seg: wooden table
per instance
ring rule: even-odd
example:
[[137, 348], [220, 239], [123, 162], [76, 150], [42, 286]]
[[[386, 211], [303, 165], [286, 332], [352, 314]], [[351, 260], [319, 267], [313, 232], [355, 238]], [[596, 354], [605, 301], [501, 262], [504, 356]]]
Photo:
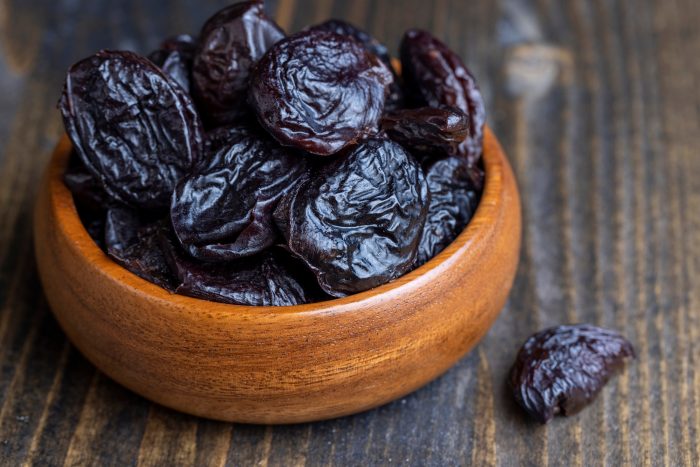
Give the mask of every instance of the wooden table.
[[[479, 80], [488, 101], [489, 119], [511, 157], [522, 191], [525, 225], [520, 268], [508, 306], [483, 342], [446, 375], [408, 397], [368, 413], [321, 423], [282, 427], [242, 426], [197, 419], [156, 406], [109, 381], [71, 347], [52, 317], [42, 296], [32, 253], [31, 210], [40, 174], [63, 128], [55, 108], [67, 65], [101, 48], [125, 48], [147, 53], [165, 35], [192, 31], [226, 1], [84, 0], [1, 0], [0, 17], [0, 464], [140, 465], [327, 465], [415, 464], [698, 465], [700, 461], [700, 243], [700, 5], [697, 0], [552, 0], [268, 1], [268, 7], [285, 29], [292, 31], [334, 15], [364, 26], [394, 49], [404, 29], [414, 26], [430, 29], [461, 53]], [[590, 322], [618, 329], [634, 342], [639, 357], [588, 409], [572, 419], [558, 419], [544, 427], [528, 422], [513, 402], [503, 382], [516, 351], [526, 337], [542, 327], [569, 322]]]

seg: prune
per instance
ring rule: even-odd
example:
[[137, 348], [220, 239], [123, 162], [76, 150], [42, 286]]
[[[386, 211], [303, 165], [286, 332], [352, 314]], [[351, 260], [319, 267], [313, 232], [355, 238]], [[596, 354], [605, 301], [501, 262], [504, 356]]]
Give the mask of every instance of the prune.
[[541, 423], [546, 423], [556, 414], [570, 415], [575, 414], [591, 402], [613, 374], [622, 369], [627, 359], [634, 358], [635, 353], [631, 344], [617, 332], [585, 324], [553, 327], [537, 333], [529, 338], [520, 350], [510, 374], [510, 381], [517, 402], [525, 409], [527, 413]]
[[183, 90], [189, 92], [190, 88], [190, 77], [196, 46], [196, 41], [192, 36], [184, 34], [169, 38], [164, 41], [157, 50], [148, 55], [148, 58], [155, 64], [165, 73], [181, 86]]
[[231, 5], [212, 16], [203, 26], [200, 36], [200, 43], [194, 61], [192, 74], [193, 80], [193, 92], [201, 109], [207, 114], [210, 123], [215, 126], [232, 122], [247, 114], [246, 97], [250, 67], [273, 45], [284, 37], [284, 32], [270, 19], [265, 15], [263, 1], [249, 1]]
[[205, 260], [214, 261], [229, 260], [257, 253], [274, 244], [277, 237], [272, 218], [272, 212], [280, 198], [306, 170], [306, 159], [291, 153], [289, 149], [279, 146], [274, 140], [254, 130], [241, 129], [229, 133], [229, 143], [217, 142], [221, 147], [208, 155], [194, 169], [193, 173], [180, 183], [174, 193], [171, 206], [171, 216], [174, 229], [181, 243], [192, 256]]
[[288, 306], [314, 301], [319, 297], [318, 286], [314, 288], [312, 282], [303, 282], [304, 274], [303, 268], [283, 250], [272, 249], [242, 261], [223, 263], [209, 263], [199, 262], [188, 257], [179, 250], [175, 240], [166, 236], [162, 236], [163, 247], [170, 265], [179, 280], [175, 293], [224, 303], [255, 306]]
[[232, 144], [242, 135], [248, 134], [251, 128], [252, 127], [239, 124], [235, 125], [218, 127], [207, 132], [204, 139], [204, 154], [212, 154], [223, 148], [225, 146], [229, 146]]
[[308, 30], [319, 30], [332, 32], [341, 35], [351, 36], [359, 42], [371, 53], [377, 56], [392, 72], [393, 76], [393, 80], [389, 87], [389, 93], [386, 99], [385, 106], [386, 109], [397, 109], [401, 107], [403, 102], [403, 93], [400, 84], [399, 78], [393, 67], [390, 56], [386, 47], [373, 37], [366, 32], [344, 21], [335, 19], [332, 19], [317, 25], [313, 26]]
[[177, 284], [174, 276], [169, 267], [161, 247], [161, 242], [160, 238], [168, 228], [168, 220], [164, 218], [154, 221], [150, 220], [145, 216], [129, 208], [114, 207], [107, 211], [105, 230], [105, 244], [107, 254], [118, 263], [136, 275], [173, 292]]
[[76, 151], [85, 165], [100, 181], [107, 192], [117, 200], [135, 207], [151, 208], [166, 207], [176, 184], [199, 156], [202, 136], [199, 120], [192, 104], [183, 90], [150, 61], [131, 52], [102, 51], [72, 66], [69, 70], [63, 94], [59, 104], [67, 131]]
[[64, 183], [71, 192], [75, 203], [78, 208], [96, 213], [102, 212], [113, 203], [101, 184], [97, 178], [86, 168], [74, 151], [70, 156], [69, 163], [63, 177]]
[[486, 116], [483, 99], [475, 80], [458, 55], [453, 52], [442, 42], [426, 31], [410, 30], [403, 37], [400, 47], [400, 52], [402, 67], [402, 75], [405, 85], [406, 97], [414, 105], [436, 107], [447, 106], [456, 107], [465, 112], [469, 118], [470, 124], [469, 135], [460, 146], [459, 152], [473, 164], [481, 157], [483, 142], [483, 128]]
[[467, 224], [475, 212], [478, 202], [478, 192], [472, 178], [471, 169], [468, 164], [463, 158], [455, 157], [447, 157], [432, 164], [425, 175], [430, 195], [430, 199], [426, 221], [418, 247], [416, 259], [416, 267], [422, 265], [441, 251], [457, 237]]
[[394, 279], [410, 269], [413, 263], [426, 215], [429, 196], [426, 182], [421, 168], [400, 145], [385, 138], [366, 139], [346, 155], [323, 165], [307, 176], [289, 193], [283, 198], [275, 211], [275, 220], [287, 241], [287, 247], [307, 264], [315, 275], [322, 289], [332, 296], [339, 297], [369, 289]]
[[459, 145], [463, 142], [469, 131], [469, 121], [465, 113], [455, 107], [436, 108], [422, 107], [414, 109], [403, 109], [391, 112], [385, 114], [382, 120], [382, 127], [392, 139], [398, 142], [407, 148], [421, 152], [428, 152], [439, 151], [451, 155], [457, 155]]
[[318, 155], [332, 155], [362, 137], [375, 132], [384, 107], [387, 87], [392, 81], [391, 72], [376, 56], [367, 52], [361, 44], [352, 38], [325, 31], [308, 30], [289, 37], [275, 44], [262, 58], [253, 70], [249, 98], [261, 124], [282, 144], [299, 148]]

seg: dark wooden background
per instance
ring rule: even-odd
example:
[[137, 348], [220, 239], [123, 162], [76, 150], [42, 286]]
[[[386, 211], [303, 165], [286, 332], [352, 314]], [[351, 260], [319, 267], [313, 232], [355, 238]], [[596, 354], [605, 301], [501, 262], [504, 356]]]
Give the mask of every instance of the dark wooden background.
[[[277, 427], [231, 425], [194, 418], [154, 405], [106, 379], [71, 347], [49, 312], [38, 281], [32, 249], [31, 210], [40, 174], [63, 128], [55, 107], [67, 65], [103, 47], [148, 52], [166, 35], [192, 31], [227, 1], [172, 0], [0, 0], [0, 464], [54, 465], [309, 465], [460, 464], [491, 465], [700, 465], [700, 167], [700, 3], [696, 0], [470, 0], [350, 1], [270, 0], [267, 8], [289, 32], [334, 15], [364, 26], [394, 49], [404, 29], [414, 26], [430, 29], [460, 53], [477, 76], [488, 101], [489, 120], [509, 154], [520, 183], [525, 217], [524, 240], [518, 276], [507, 308], [482, 343], [445, 376], [408, 397], [367, 413], [322, 423]], [[544, 427], [528, 422], [510, 399], [504, 381], [515, 352], [527, 336], [542, 327], [568, 322], [590, 322], [618, 329], [630, 338], [638, 350], [638, 360], [608, 386], [593, 405], [573, 419], [558, 419]]]

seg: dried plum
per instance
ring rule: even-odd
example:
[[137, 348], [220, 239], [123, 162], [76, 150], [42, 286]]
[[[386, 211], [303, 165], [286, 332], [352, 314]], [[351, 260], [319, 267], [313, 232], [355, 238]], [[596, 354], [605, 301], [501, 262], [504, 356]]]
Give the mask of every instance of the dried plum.
[[196, 46], [196, 41], [192, 36], [184, 34], [165, 39], [158, 49], [148, 55], [148, 58], [176, 82], [188, 93], [190, 89], [190, 77]]
[[63, 94], [59, 104], [67, 131], [79, 156], [89, 171], [98, 178], [107, 192], [117, 200], [136, 207], [151, 208], [166, 207], [176, 184], [189, 170], [193, 162], [199, 157], [202, 135], [199, 121], [192, 104], [183, 90], [150, 61], [131, 52], [102, 51], [73, 65], [69, 70]]
[[567, 416], [577, 413], [592, 401], [614, 373], [621, 370], [627, 360], [636, 356], [631, 344], [617, 332], [585, 324], [553, 327], [537, 333], [529, 338], [520, 350], [510, 374], [510, 381], [517, 402], [525, 409], [528, 414], [541, 423], [546, 423], [556, 414], [560, 413]]
[[308, 30], [319, 30], [332, 32], [341, 35], [351, 36], [363, 45], [365, 49], [379, 58], [393, 74], [393, 80], [389, 87], [389, 93], [386, 99], [385, 108], [393, 110], [402, 107], [403, 101], [403, 93], [398, 75], [395, 71], [387, 47], [366, 32], [347, 22], [336, 19], [332, 19], [311, 27]]
[[286, 238], [288, 248], [305, 262], [314, 273], [322, 289], [332, 296], [339, 297], [376, 287], [401, 275], [411, 268], [425, 220], [429, 196], [426, 182], [421, 168], [400, 145], [385, 138], [373, 138], [363, 142], [346, 155], [324, 165], [310, 174], [283, 198], [275, 212], [275, 220]]
[[115, 207], [109, 209], [106, 216], [105, 233], [105, 244], [107, 254], [118, 263], [136, 275], [173, 292], [177, 284], [174, 276], [169, 267], [161, 247], [161, 237], [169, 227], [168, 219], [164, 218], [153, 221], [146, 216], [128, 208]]
[[234, 4], [213, 15], [203, 26], [200, 36], [200, 44], [194, 60], [192, 75], [193, 79], [193, 92], [201, 109], [206, 113], [209, 123], [216, 125], [230, 123], [247, 114], [246, 97], [250, 68], [272, 45], [284, 37], [284, 32], [270, 19], [265, 15], [263, 1], [249, 1]]
[[405, 85], [406, 97], [413, 105], [434, 107], [449, 106], [458, 108], [466, 113], [470, 122], [469, 135], [460, 146], [460, 154], [468, 159], [473, 164], [481, 157], [483, 141], [483, 128], [486, 116], [483, 99], [475, 80], [458, 55], [453, 52], [442, 42], [426, 31], [416, 30], [408, 30], [401, 41], [400, 52], [402, 67], [402, 75]]
[[382, 127], [392, 139], [398, 142], [407, 148], [421, 152], [443, 152], [450, 155], [456, 155], [459, 149], [459, 145], [464, 141], [469, 131], [469, 120], [465, 113], [454, 107], [435, 108], [429, 107], [422, 107], [413, 109], [402, 109], [385, 114], [382, 120]]
[[453, 52], [427, 32], [411, 30], [403, 37], [400, 52], [405, 80], [397, 74], [386, 47], [366, 32], [344, 21], [330, 20], [288, 37], [265, 13], [263, 0], [246, 0], [219, 11], [204, 24], [197, 39], [187, 34], [168, 38], [146, 58], [130, 52], [104, 50], [71, 66], [59, 105], [75, 154], [63, 175], [87, 232], [111, 258], [137, 275], [176, 293], [227, 303], [250, 305], [291, 305], [347, 295], [380, 286], [423, 264], [453, 241], [473, 215], [483, 184], [481, 149], [485, 115], [483, 101], [472, 76]]
[[80, 160], [78, 156], [73, 152], [70, 157], [63, 179], [66, 186], [72, 193], [76, 207], [83, 210], [90, 211], [94, 213], [104, 213], [105, 209], [113, 203], [100, 182], [84, 165]]
[[280, 146], [270, 138], [253, 130], [238, 129], [236, 133], [230, 133], [228, 145], [220, 142], [221, 147], [205, 158], [195, 168], [192, 174], [180, 183], [174, 193], [171, 208], [172, 223], [179, 240], [191, 255], [200, 259], [212, 261], [229, 260], [255, 254], [273, 245], [276, 239], [276, 233], [272, 219], [272, 212], [281, 196], [288, 191], [305, 170], [305, 159]]
[[179, 285], [174, 292], [184, 295], [223, 303], [256, 306], [288, 306], [316, 301], [323, 295], [311, 281], [304, 281], [304, 267], [299, 265], [288, 253], [278, 249], [272, 249], [242, 261], [223, 263], [206, 263], [193, 260], [180, 251], [174, 240], [166, 236], [161, 238], [170, 266], [175, 272]]
[[470, 167], [463, 158], [455, 157], [449, 157], [433, 163], [426, 173], [426, 178], [430, 195], [430, 199], [426, 221], [419, 244], [416, 259], [416, 267], [422, 265], [441, 251], [454, 240], [467, 224], [475, 212], [478, 202], [478, 192], [473, 180]]
[[375, 132], [383, 110], [388, 86], [393, 79], [390, 71], [375, 55], [368, 53], [362, 45], [351, 37], [324, 31], [308, 30], [289, 37], [277, 43], [266, 53], [253, 70], [249, 97], [261, 123], [281, 144], [296, 147], [318, 155], [332, 155], [362, 137]]

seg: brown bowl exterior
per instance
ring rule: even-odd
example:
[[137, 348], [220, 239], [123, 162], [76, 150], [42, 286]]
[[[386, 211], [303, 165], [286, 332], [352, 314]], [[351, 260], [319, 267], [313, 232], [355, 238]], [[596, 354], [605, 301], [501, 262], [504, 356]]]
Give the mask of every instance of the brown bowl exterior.
[[487, 130], [484, 150], [486, 185], [478, 210], [467, 228], [451, 245], [424, 266], [382, 287], [341, 299], [290, 307], [255, 307], [227, 305], [172, 294], [136, 276], [113, 262], [97, 247], [80, 222], [71, 195], [61, 180], [72, 147], [66, 137], [60, 142], [49, 165], [35, 209], [35, 248], [41, 278], [50, 307], [69, 338], [90, 361], [114, 380], [153, 401], [184, 412], [214, 419], [250, 423], [293, 423], [332, 418], [370, 409], [412, 392], [446, 371], [475, 345], [491, 326], [504, 304], [512, 284], [518, 260], [521, 231], [520, 201], [513, 173], [494, 134]]

